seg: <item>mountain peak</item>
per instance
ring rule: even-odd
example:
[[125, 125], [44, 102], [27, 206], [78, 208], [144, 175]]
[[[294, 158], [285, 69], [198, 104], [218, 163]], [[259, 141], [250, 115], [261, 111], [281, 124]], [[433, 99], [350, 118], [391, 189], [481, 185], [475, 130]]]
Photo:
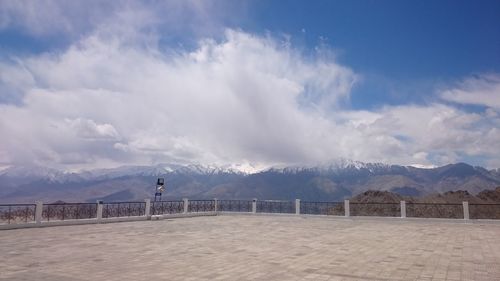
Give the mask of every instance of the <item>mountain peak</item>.
[[244, 166], [232, 165], [225, 166], [194, 164], [185, 165], [175, 164], [160, 164], [149, 166], [123, 166], [111, 169], [100, 169], [74, 173], [64, 172], [54, 169], [37, 166], [24, 166], [10, 167], [0, 172], [0, 199], [6, 201], [28, 201], [34, 199], [53, 200], [89, 200], [97, 197], [138, 199], [150, 197], [150, 189], [156, 181], [155, 177], [165, 177], [168, 182], [166, 195], [170, 198], [181, 198], [185, 197], [196, 198], [269, 198], [284, 199], [301, 198], [305, 200], [338, 200], [359, 194], [371, 189], [381, 192], [366, 195], [385, 198], [386, 193], [381, 191], [389, 191], [404, 195], [421, 196], [437, 192], [443, 193], [451, 190], [464, 189], [473, 195], [485, 189], [491, 189], [500, 185], [500, 175], [479, 167], [473, 167], [467, 164], [459, 163], [432, 169], [420, 169], [415, 167], [391, 165], [380, 163], [366, 163], [342, 159], [335, 162], [318, 165], [275, 167], [251, 174], [243, 172]]
[[11, 166], [1, 171], [0, 170], [0, 175], [11, 177], [43, 177], [54, 178], [65, 173], [55, 169], [49, 168], [36, 165], [23, 165], [21, 166]]
[[342, 158], [338, 160], [328, 163], [300, 166], [302, 165], [288, 166], [274, 166], [266, 171], [272, 172], [287, 173], [310, 172], [326, 173], [335, 172], [343, 170], [361, 170], [365, 169], [371, 172], [382, 169], [388, 169], [392, 166], [387, 164], [381, 163], [368, 163], [357, 161]]

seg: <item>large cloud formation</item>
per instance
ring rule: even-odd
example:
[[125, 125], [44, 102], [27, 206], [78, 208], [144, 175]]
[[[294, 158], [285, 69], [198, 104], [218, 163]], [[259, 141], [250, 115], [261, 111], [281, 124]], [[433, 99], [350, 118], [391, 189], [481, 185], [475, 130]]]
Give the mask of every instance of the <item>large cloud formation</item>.
[[[0, 105], [0, 165], [31, 163], [68, 168], [108, 167], [124, 164], [146, 164], [164, 162], [234, 164], [250, 163], [259, 166], [279, 164], [311, 164], [346, 158], [364, 161], [428, 165], [449, 163], [471, 158], [481, 158], [487, 166], [500, 166], [500, 151], [496, 148], [500, 140], [499, 92], [500, 78], [495, 73], [476, 78], [469, 78], [440, 93], [438, 98], [430, 104], [387, 106], [374, 111], [355, 111], [348, 108], [349, 96], [360, 75], [340, 64], [324, 50], [313, 55], [305, 54], [292, 46], [285, 36], [259, 35], [228, 28], [220, 38], [202, 38], [194, 49], [169, 48], [161, 44], [160, 34], [151, 27], [158, 23], [142, 8], [138, 14], [129, 10], [125, 13], [118, 13], [120, 19], [104, 21], [63, 51], [11, 58], [0, 63], [0, 95], [6, 97]], [[466, 111], [462, 105], [477, 104], [480, 95], [482, 110]]]

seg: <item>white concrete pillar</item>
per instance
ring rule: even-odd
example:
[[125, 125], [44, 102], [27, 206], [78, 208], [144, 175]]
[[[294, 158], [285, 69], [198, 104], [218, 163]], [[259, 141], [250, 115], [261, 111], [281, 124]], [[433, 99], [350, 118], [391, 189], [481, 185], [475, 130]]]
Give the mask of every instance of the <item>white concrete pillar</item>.
[[257, 211], [257, 200], [255, 197], [252, 202], [252, 213], [256, 213]]
[[401, 218], [406, 218], [406, 202], [404, 201], [400, 201], [401, 214]]
[[467, 201], [463, 201], [463, 210], [464, 220], [469, 220], [469, 205]]
[[218, 210], [218, 202], [217, 198], [214, 198], [214, 211], [217, 212]]
[[152, 216], [150, 214], [151, 206], [151, 201], [148, 197], [148, 199], [145, 199], [145, 215], [148, 219]]
[[295, 202], [295, 211], [296, 215], [300, 215], [300, 199], [296, 199]]
[[103, 210], [103, 202], [101, 200], [97, 200], [97, 213], [96, 217], [98, 221], [101, 221], [102, 220]]
[[347, 200], [344, 200], [345, 216], [346, 217], [350, 217], [350, 207], [349, 200], [345, 199]]
[[43, 204], [43, 202], [41, 201], [36, 201], [35, 204], [36, 204], [35, 211], [35, 223], [37, 224], [41, 224], [42, 220]]
[[189, 202], [188, 198], [183, 198], [184, 204], [184, 209], [183, 213], [188, 213], [188, 208]]

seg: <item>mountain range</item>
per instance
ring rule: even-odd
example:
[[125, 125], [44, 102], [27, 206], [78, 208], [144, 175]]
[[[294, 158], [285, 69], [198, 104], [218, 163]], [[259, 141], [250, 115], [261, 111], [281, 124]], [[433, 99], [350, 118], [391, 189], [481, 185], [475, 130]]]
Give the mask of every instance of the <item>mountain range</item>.
[[101, 169], [72, 173], [39, 166], [12, 166], [0, 172], [0, 203], [31, 202], [38, 200], [49, 202], [60, 200], [68, 202], [95, 201], [95, 200], [116, 201], [141, 200], [154, 196], [156, 178], [161, 177], [165, 178], [166, 190], [163, 195], [163, 199], [178, 199], [186, 197], [193, 199], [213, 198], [242, 199], [258, 198], [263, 199], [283, 199], [288, 200], [298, 198], [305, 200], [322, 201], [340, 200], [355, 196], [369, 190], [387, 191], [404, 196], [425, 196], [436, 193], [444, 193], [449, 191], [462, 190], [475, 195], [484, 190], [491, 190], [500, 185], [500, 169], [491, 170], [462, 163], [453, 164], [434, 168], [421, 168], [410, 166], [390, 165], [378, 163], [365, 163], [356, 161], [342, 160], [328, 165], [275, 167], [251, 173], [239, 166], [192, 165], [162, 164], [147, 166], [126, 166], [110, 169]]

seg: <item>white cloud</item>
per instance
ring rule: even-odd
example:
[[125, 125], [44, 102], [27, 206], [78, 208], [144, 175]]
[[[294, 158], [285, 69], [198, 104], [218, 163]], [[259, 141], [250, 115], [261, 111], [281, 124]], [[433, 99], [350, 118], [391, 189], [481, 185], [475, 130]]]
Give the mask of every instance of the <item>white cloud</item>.
[[75, 119], [65, 119], [66, 123], [75, 131], [77, 136], [85, 139], [94, 140], [118, 140], [119, 136], [116, 130], [112, 125], [108, 124], [98, 124], [92, 120], [86, 119], [77, 118]]
[[103, 1], [94, 1], [92, 0], [83, 2], [71, 1], [42, 0], [38, 1], [24, 0], [4, 0], [0, 6], [0, 28], [3, 29], [13, 27], [21, 28], [32, 34], [40, 36], [42, 35], [55, 34], [74, 33], [88, 30], [105, 19], [106, 14], [114, 10], [120, 5], [119, 1], [108, 1], [108, 5]]
[[22, 64], [22, 62], [18, 62], [17, 67], [11, 67], [10, 65], [0, 64], [0, 103], [19, 103], [22, 98], [24, 92], [29, 89], [35, 86], [35, 82], [31, 74]]
[[203, 39], [195, 49], [166, 49], [158, 44], [159, 33], [153, 28], [157, 24], [154, 11], [128, 8], [119, 12], [115, 18], [103, 20], [87, 34], [60, 53], [49, 53], [18, 58], [11, 62], [0, 63], [0, 90], [11, 99], [18, 98], [20, 103], [0, 103], [0, 159], [0, 165], [30, 162], [67, 168], [112, 166], [122, 164], [143, 164], [163, 162], [190, 162], [252, 165], [315, 163], [344, 158], [366, 161], [421, 165], [427, 166], [462, 160], [464, 156], [489, 156], [488, 164], [499, 162], [500, 152], [496, 147], [500, 140], [500, 121], [495, 100], [497, 76], [475, 78], [441, 94], [445, 100], [461, 103], [471, 103], [470, 93], [476, 93], [490, 108], [482, 113], [470, 113], [451, 105], [441, 104], [388, 106], [374, 111], [356, 111], [345, 109], [344, 104], [359, 76], [349, 68], [341, 65], [330, 55], [305, 56], [285, 39], [228, 29], [222, 38]]
[[[500, 141], [500, 135], [495, 128], [491, 126], [492, 119], [485, 114], [468, 113], [450, 106], [439, 104], [432, 104], [423, 106], [408, 105], [388, 107], [378, 112], [379, 116], [375, 121], [367, 122], [362, 126], [358, 126], [357, 130], [363, 132], [365, 139], [361, 145], [367, 149], [376, 148], [373, 152], [366, 152], [366, 155], [372, 155], [371, 159], [386, 159], [390, 162], [402, 163], [431, 164], [445, 164], [450, 162], [463, 161], [460, 154], [471, 156], [485, 155], [496, 158], [500, 156], [494, 143]], [[371, 144], [372, 140], [379, 138], [384, 135], [386, 144]], [[351, 122], [358, 122], [354, 115]]]
[[457, 88], [446, 90], [441, 93], [441, 97], [445, 100], [461, 104], [475, 105], [479, 105], [497, 109], [498, 111], [500, 108], [500, 74], [489, 74], [477, 77], [469, 78], [459, 83]]
[[[298, 51], [284, 47], [279, 40], [269, 37], [260, 37], [239, 31], [227, 30], [224, 41], [205, 40], [192, 52], [161, 52], [157, 49], [131, 44], [130, 37], [104, 38], [99, 31], [77, 43], [61, 54], [46, 54], [22, 59], [20, 63], [1, 65], [7, 72], [15, 74], [21, 66], [33, 77], [34, 84], [22, 84], [25, 95], [22, 106], [2, 105], [0, 111], [3, 117], [1, 133], [15, 138], [16, 142], [2, 141], [0, 147], [7, 155], [2, 162], [28, 161], [32, 159], [42, 162], [64, 162], [69, 154], [73, 164], [79, 158], [74, 155], [81, 153], [83, 163], [109, 158], [114, 161], [188, 161], [230, 163], [245, 160], [250, 162], [288, 162], [311, 161], [324, 152], [317, 150], [310, 156], [311, 141], [322, 137], [324, 131], [332, 127], [322, 112], [347, 97], [351, 86], [356, 78], [352, 71], [332, 61], [305, 58]], [[310, 104], [298, 103], [300, 95], [309, 95]]]
[[231, 22], [245, 14], [246, 5], [241, 3], [236, 4], [232, 1], [171, 0], [167, 1], [144, 1], [122, 0], [109, 1], [101, 0], [71, 1], [55, 0], [2, 0], [0, 7], [0, 29], [16, 29], [37, 37], [61, 38], [75, 40], [92, 33], [99, 29], [107, 36], [114, 36], [118, 33], [122, 34], [131, 33], [136, 36], [149, 36], [160, 30], [164, 37], [192, 34], [196, 36], [214, 36], [224, 28], [226, 22]]

